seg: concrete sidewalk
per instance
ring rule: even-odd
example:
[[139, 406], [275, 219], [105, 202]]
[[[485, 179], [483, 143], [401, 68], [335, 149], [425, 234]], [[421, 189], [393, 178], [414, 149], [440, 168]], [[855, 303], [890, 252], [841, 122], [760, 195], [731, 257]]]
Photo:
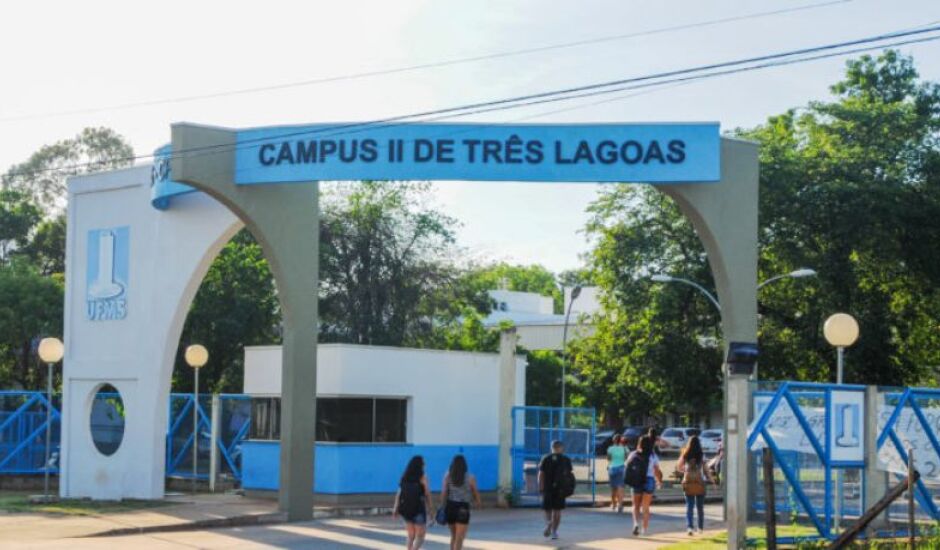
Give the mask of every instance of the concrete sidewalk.
[[[46, 535], [41, 539], [18, 539], [4, 532], [3, 548], [27, 548], [40, 550], [67, 547], [71, 550], [124, 547], [137, 550], [195, 548], [226, 550], [257, 549], [266, 548], [344, 550], [356, 548], [381, 549], [398, 549], [404, 546], [404, 530], [401, 522], [386, 516], [329, 519], [293, 524], [280, 524], [109, 537], [69, 538], [68, 530], [60, 529], [55, 520], [44, 520]], [[655, 508], [649, 536], [641, 538], [630, 535], [631, 522], [629, 514], [620, 515], [605, 509], [568, 509], [560, 530], [561, 540], [553, 541], [543, 538], [541, 511], [536, 509], [484, 510], [474, 512], [465, 549], [493, 549], [522, 550], [541, 548], [571, 548], [599, 550], [627, 548], [646, 549], [659, 547], [691, 538], [685, 533], [684, 506], [663, 505]], [[449, 539], [446, 527], [433, 527], [429, 532], [425, 549], [447, 548]], [[720, 506], [707, 506], [707, 528], [713, 531], [724, 527], [720, 523]], [[2, 525], [0, 531], [5, 531], [8, 525]]]
[[165, 505], [137, 510], [85, 515], [38, 513], [0, 513], [0, 547], [4, 547], [7, 541], [29, 541], [52, 540], [110, 534], [127, 534], [155, 530], [185, 529], [195, 525], [206, 527], [222, 526], [234, 521], [240, 524], [281, 522], [284, 518], [277, 510], [277, 502], [272, 500], [252, 499], [232, 494], [167, 496]]

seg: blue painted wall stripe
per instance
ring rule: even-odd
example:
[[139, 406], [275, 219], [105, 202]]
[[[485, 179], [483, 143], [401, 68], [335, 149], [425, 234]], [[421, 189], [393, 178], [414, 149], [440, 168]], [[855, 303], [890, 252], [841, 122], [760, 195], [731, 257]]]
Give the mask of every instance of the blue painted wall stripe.
[[[417, 453], [425, 458], [427, 475], [433, 491], [440, 491], [443, 477], [454, 455], [461, 452], [466, 457], [471, 471], [477, 478], [478, 486], [481, 491], [495, 491], [497, 487], [498, 471], [498, 446], [420, 445], [340, 445], [316, 444], [315, 489], [318, 493], [335, 494], [393, 493], [397, 490], [399, 479], [408, 461]], [[242, 484], [245, 489], [262, 490], [277, 490], [279, 485], [279, 470], [280, 444], [276, 441], [260, 441], [248, 440], [242, 444]]]

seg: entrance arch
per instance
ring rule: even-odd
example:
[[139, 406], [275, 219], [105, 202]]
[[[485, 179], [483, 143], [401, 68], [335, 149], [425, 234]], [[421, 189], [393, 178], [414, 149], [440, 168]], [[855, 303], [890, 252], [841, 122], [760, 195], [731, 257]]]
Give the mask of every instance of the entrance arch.
[[[172, 359], [165, 357], [168, 349], [175, 354], [185, 312], [211, 259], [243, 223], [260, 243], [274, 275], [284, 316], [280, 505], [291, 520], [306, 519], [312, 515], [314, 399], [316, 388], [318, 201], [317, 182], [297, 177], [289, 168], [264, 173], [263, 166], [275, 165], [279, 154], [291, 165], [298, 158], [315, 163], [324, 150], [308, 143], [280, 154], [269, 141], [304, 132], [303, 128], [258, 129], [244, 132], [189, 124], [172, 126], [172, 153], [156, 176], [187, 185], [214, 199], [218, 224], [211, 229], [177, 223], [178, 208], [142, 215], [158, 227], [156, 240], [203, 251], [181, 257], [175, 267], [189, 274], [183, 284], [174, 274], [165, 285], [148, 281], [139, 266], [130, 270], [130, 284], [139, 276], [143, 283], [139, 294], [128, 284], [127, 319], [90, 322], [79, 314], [85, 305], [84, 274], [89, 261], [83, 234], [97, 227], [119, 226], [127, 213], [117, 201], [103, 201], [91, 212], [71, 207], [72, 187], [80, 192], [81, 181], [70, 184], [69, 257], [66, 317], [66, 395], [81, 393], [85, 377], [121, 381], [121, 363], [136, 360], [131, 349], [113, 353], [107, 342], [118, 337], [141, 343], [141, 333], [153, 333], [159, 343], [145, 342], [162, 359], [161, 368], [172, 368]], [[644, 149], [656, 161], [670, 151], [673, 165], [659, 173], [635, 168], [637, 151], [627, 148], [630, 157], [585, 171], [571, 170], [581, 150], [555, 151], [557, 166], [532, 166], [528, 177], [519, 177], [513, 166], [453, 166], [446, 160], [447, 150], [439, 145], [423, 152], [449, 165], [426, 164], [414, 174], [402, 166], [379, 162], [360, 169], [333, 165], [317, 175], [317, 179], [462, 179], [597, 181], [639, 180], [663, 183], [656, 187], [674, 199], [692, 222], [706, 250], [721, 303], [725, 348], [732, 341], [756, 342], [757, 208], [758, 186], [757, 145], [718, 137], [714, 124], [714, 139], [698, 143], [694, 135], [680, 156], [670, 143], [656, 154]], [[727, 502], [730, 548], [743, 539], [746, 515], [745, 427], [748, 403], [747, 376], [726, 374]], [[103, 461], [81, 450], [81, 411], [68, 406], [63, 423], [63, 496], [85, 496], [97, 486], [74, 481], [90, 468], [99, 468]], [[139, 418], [128, 405], [128, 431], [145, 430], [138, 438], [149, 440], [138, 452], [162, 476], [164, 418], [155, 423], [142, 422], [146, 415], [165, 410], [166, 396], [161, 385], [160, 407], [144, 398]], [[173, 312], [150, 317], [152, 327], [140, 323], [138, 309], [148, 301]], [[588, 128], [594, 136], [633, 130], [627, 125], [601, 125]], [[666, 136], [681, 125], [646, 125], [640, 130]], [[580, 129], [573, 126], [560, 129], [556, 149]], [[501, 137], [507, 146], [501, 158], [509, 158], [509, 147], [522, 140], [515, 134]], [[246, 165], [246, 142], [249, 148], [263, 167]], [[159, 490], [151, 472], [149, 496], [162, 495], [162, 477]], [[183, 206], [199, 200], [200, 194], [173, 198]], [[113, 464], [123, 477], [135, 470], [129, 463]], [[141, 493], [119, 488], [107, 496], [137, 496]], [[481, 132], [515, 131], [494, 123]], [[117, 181], [124, 177], [117, 172], [97, 177]], [[404, 164], [400, 153], [389, 153], [389, 161]], [[584, 154], [601, 159], [600, 147]], [[152, 375], [139, 370], [136, 384]], [[166, 270], [150, 257], [156, 274]], [[714, 183], [696, 183], [696, 174], [707, 174], [703, 179]], [[694, 154], [706, 157], [683, 165]]]

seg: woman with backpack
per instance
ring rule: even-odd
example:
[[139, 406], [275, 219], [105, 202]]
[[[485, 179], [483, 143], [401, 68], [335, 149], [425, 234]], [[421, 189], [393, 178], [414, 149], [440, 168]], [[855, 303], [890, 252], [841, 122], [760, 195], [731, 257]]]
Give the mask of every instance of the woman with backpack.
[[[661, 487], [663, 478], [658, 456], [653, 452], [654, 440], [648, 435], [640, 438], [636, 450], [629, 455], [626, 462], [625, 481], [632, 489], [633, 511], [633, 535], [646, 535], [648, 530], [650, 515], [650, 507], [656, 488]], [[642, 511], [642, 531], [639, 519]]]
[[704, 455], [698, 435], [693, 435], [689, 439], [679, 458], [676, 469], [683, 474], [682, 481], [682, 486], [686, 502], [687, 531], [690, 536], [694, 534], [693, 524], [694, 508], [698, 513], [698, 522], [697, 533], [702, 534], [704, 526], [704, 502], [706, 491], [706, 480], [710, 480], [711, 476], [705, 466]]
[[401, 515], [407, 526], [407, 550], [419, 550], [423, 544], [428, 521], [428, 510], [433, 508], [428, 482], [425, 472], [425, 464], [422, 456], [416, 454], [410, 460], [401, 478], [399, 488], [393, 506], [393, 517]]
[[444, 478], [441, 498], [444, 503], [444, 513], [451, 535], [450, 550], [461, 550], [467, 533], [470, 517], [471, 499], [477, 508], [483, 507], [477, 486], [475, 476], [469, 473], [465, 456], [458, 454], [453, 458], [448, 471]]
[[614, 435], [613, 442], [607, 450], [609, 484], [611, 491], [611, 510], [617, 510], [620, 514], [623, 509], [624, 485], [624, 474], [626, 454], [625, 439], [622, 435]]

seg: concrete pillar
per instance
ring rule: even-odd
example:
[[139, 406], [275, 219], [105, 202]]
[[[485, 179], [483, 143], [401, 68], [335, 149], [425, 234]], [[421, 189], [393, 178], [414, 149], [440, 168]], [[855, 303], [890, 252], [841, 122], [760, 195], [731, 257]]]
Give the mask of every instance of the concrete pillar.
[[[865, 468], [864, 507], [865, 511], [886, 494], [888, 487], [888, 472], [879, 469], [877, 441], [879, 435], [878, 430], [878, 417], [881, 401], [878, 391], [877, 386], [867, 386], [865, 392], [864, 428]], [[869, 530], [876, 530], [887, 526], [889, 522], [887, 512], [878, 516], [869, 526]]]
[[508, 328], [501, 331], [500, 335], [499, 362], [499, 456], [498, 471], [498, 502], [501, 507], [508, 507], [512, 486], [512, 457], [511, 453], [512, 443], [512, 409], [515, 403], [516, 389], [516, 348], [518, 337], [515, 328]]
[[210, 451], [209, 488], [210, 492], [216, 491], [219, 474], [220, 457], [219, 448], [221, 413], [221, 404], [219, 394], [213, 393], [211, 400], [211, 408]]
[[[757, 342], [758, 181], [759, 169], [757, 144], [740, 140], [723, 138], [721, 144], [721, 180], [716, 183], [661, 185], [656, 187], [675, 200], [680, 208], [692, 223], [706, 251], [720, 303], [725, 353], [731, 341]], [[725, 470], [728, 549], [744, 548], [748, 503], [748, 477], [746, 439], [746, 429], [748, 421], [749, 388], [747, 375], [725, 375]]]
[[316, 182], [238, 186], [234, 182], [236, 135], [234, 131], [185, 123], [172, 125], [172, 151], [192, 151], [174, 155], [171, 160], [171, 179], [199, 189], [223, 204], [242, 220], [261, 246], [275, 280], [284, 323], [283, 344], [279, 506], [290, 522], [312, 519], [313, 493], [317, 340], [318, 332], [318, 265], [319, 231], [318, 187]]

